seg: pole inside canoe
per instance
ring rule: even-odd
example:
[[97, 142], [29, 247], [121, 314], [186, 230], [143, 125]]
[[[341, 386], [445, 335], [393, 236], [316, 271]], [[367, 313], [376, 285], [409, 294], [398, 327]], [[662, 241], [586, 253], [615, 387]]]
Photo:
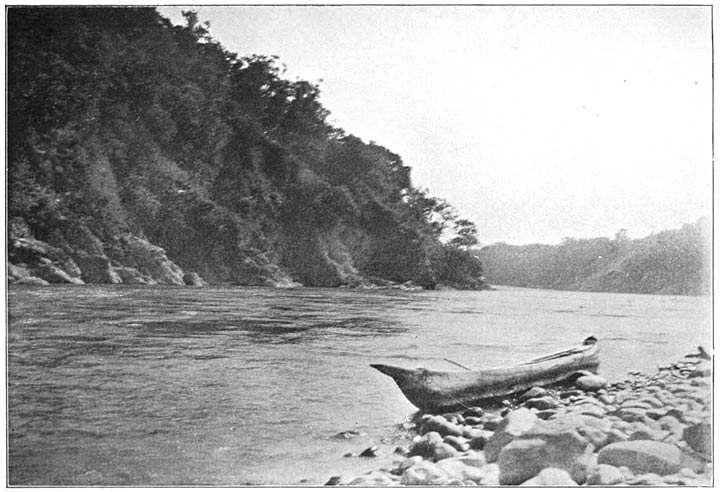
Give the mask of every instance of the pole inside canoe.
[[470, 371], [471, 369], [461, 364], [446, 358], [443, 359], [448, 362], [458, 366], [466, 370]]

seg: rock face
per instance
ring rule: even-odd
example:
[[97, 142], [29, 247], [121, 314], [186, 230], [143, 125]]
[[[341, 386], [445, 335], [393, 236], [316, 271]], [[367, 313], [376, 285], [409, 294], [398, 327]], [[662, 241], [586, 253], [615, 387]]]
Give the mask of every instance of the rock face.
[[301, 284], [294, 282], [290, 276], [268, 258], [265, 254], [258, 251], [253, 251], [252, 254], [242, 260], [232, 281], [239, 285], [262, 285], [270, 287], [289, 288], [300, 286]]
[[50, 285], [50, 283], [38, 277], [31, 276], [27, 276], [20, 279], [14, 282], [21, 285], [30, 285], [45, 286]]
[[50, 263], [46, 264], [42, 264], [34, 269], [38, 276], [46, 280], [51, 283], [83, 284], [84, 282], [80, 279], [73, 277], [69, 274], [57, 266]]
[[87, 283], [93, 283], [116, 284], [122, 283], [121, 277], [113, 270], [107, 257], [101, 255], [91, 254], [78, 254], [73, 258], [81, 271], [82, 280]]
[[52, 246], [42, 241], [29, 237], [11, 238], [9, 259], [14, 263], [40, 264], [42, 258], [58, 258], [66, 256], [61, 249]]
[[110, 252], [110, 256], [119, 263], [137, 269], [140, 273], [145, 273], [161, 284], [176, 285], [185, 285], [182, 270], [174, 263], [168, 259], [163, 249], [150, 243], [146, 240], [132, 236], [123, 236], [118, 239], [116, 244]]
[[29, 277], [30, 273], [28, 269], [24, 264], [20, 265], [16, 265], [9, 263], [7, 267], [8, 276], [11, 284], [25, 277]]
[[151, 244], [146, 240], [130, 235], [112, 237], [106, 245], [84, 225], [67, 224], [61, 233], [56, 231], [48, 238], [53, 244], [33, 238], [26, 224], [21, 219], [14, 219], [10, 227], [9, 258], [11, 266], [8, 270], [8, 282], [32, 285], [43, 285], [49, 283], [81, 284], [92, 283], [117, 284], [121, 283], [186, 285], [186, 279], [193, 285], [207, 285], [196, 273], [187, 277], [177, 265], [168, 259], [163, 249]]
[[[13, 267], [8, 272], [8, 281], [16, 282], [26, 277], [37, 277], [48, 283], [61, 283], [80, 284], [84, 283], [78, 278], [80, 273], [79, 268], [68, 254], [64, 251], [47, 243], [28, 236], [29, 231], [23, 222], [16, 220], [11, 227], [11, 237], [9, 243], [9, 259]], [[20, 283], [29, 284], [37, 284], [37, 281], [25, 281]], [[18, 237], [12, 237], [13, 232], [22, 236]]]
[[204, 286], [209, 285], [195, 272], [186, 272], [183, 276], [183, 280], [185, 284], [189, 286]]
[[[295, 288], [304, 285], [334, 287], [375, 288], [381, 287], [403, 290], [417, 290], [423, 287], [434, 288], [436, 282], [430, 279], [426, 284], [403, 270], [402, 277], [411, 279], [403, 283], [376, 277], [377, 272], [361, 274], [353, 263], [366, 245], [360, 239], [365, 236], [341, 226], [321, 233], [290, 227], [287, 231], [282, 227], [272, 231], [258, 246], [268, 249], [262, 250], [226, 238], [204, 250], [199, 243], [180, 248], [177, 242], [161, 234], [156, 239], [163, 242], [167, 250], [140, 236], [154, 232], [108, 232], [102, 225], [94, 224], [96, 231], [74, 219], [63, 218], [49, 231], [42, 231], [43, 240], [36, 239], [23, 219], [14, 216], [9, 223], [9, 261], [14, 267], [7, 277], [10, 284], [27, 277], [36, 277], [50, 283], [80, 284], [84, 283], [206, 286], [211, 283], [282, 288]], [[487, 289], [481, 277], [475, 279], [472, 273], [450, 283], [453, 288]], [[390, 264], [387, 268], [393, 273], [395, 266]], [[34, 284], [39, 282], [29, 280], [21, 283]]]
[[121, 279], [122, 283], [131, 284], [156, 284], [157, 282], [149, 276], [141, 274], [137, 269], [129, 267], [114, 267], [113, 270]]
[[56, 234], [53, 238], [53, 243], [59, 245], [64, 251], [81, 251], [89, 254], [100, 255], [104, 255], [105, 253], [102, 241], [85, 225], [71, 224], [67, 224], [64, 228], [63, 234]]

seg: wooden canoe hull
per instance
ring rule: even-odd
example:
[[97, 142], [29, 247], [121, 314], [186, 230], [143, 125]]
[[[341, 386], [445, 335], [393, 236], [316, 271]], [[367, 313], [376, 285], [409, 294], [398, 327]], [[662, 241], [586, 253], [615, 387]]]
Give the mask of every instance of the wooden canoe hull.
[[403, 393], [410, 402], [424, 412], [431, 413], [440, 413], [480, 404], [529, 389], [534, 386], [542, 386], [560, 382], [567, 379], [572, 373], [581, 370], [596, 372], [599, 366], [599, 343], [587, 343], [570, 349], [533, 360], [513, 367], [460, 372], [460, 371], [449, 372], [433, 371], [422, 368], [410, 369], [380, 364], [370, 364], [373, 368], [393, 378]]

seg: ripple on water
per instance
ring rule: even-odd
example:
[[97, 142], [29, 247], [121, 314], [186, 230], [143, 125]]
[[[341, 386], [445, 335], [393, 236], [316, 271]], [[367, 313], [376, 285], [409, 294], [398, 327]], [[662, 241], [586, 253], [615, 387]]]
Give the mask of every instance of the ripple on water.
[[[82, 286], [70, 289], [9, 289], [8, 367], [9, 483], [15, 485], [179, 485], [206, 484], [236, 485], [244, 483], [297, 484], [302, 478], [317, 486], [345, 470], [355, 476], [368, 461], [341, 459], [346, 452], [357, 452], [375, 443], [403, 438], [402, 422], [415, 411], [390, 379], [369, 367], [370, 363], [383, 362], [448, 369], [444, 356], [470, 367], [496, 366], [523, 360], [581, 341], [588, 330], [587, 310], [623, 316], [594, 316], [591, 327], [603, 344], [601, 371], [611, 380], [615, 371], [625, 374], [628, 360], [652, 370], [655, 364], [674, 360], [710, 334], [711, 323], [697, 312], [710, 312], [702, 300], [627, 296], [531, 291], [413, 293], [310, 289], [290, 291], [256, 288], [137, 288], [129, 286]], [[327, 438], [347, 429], [363, 433], [357, 439], [335, 440]], [[577, 313], [567, 306], [588, 306]]]

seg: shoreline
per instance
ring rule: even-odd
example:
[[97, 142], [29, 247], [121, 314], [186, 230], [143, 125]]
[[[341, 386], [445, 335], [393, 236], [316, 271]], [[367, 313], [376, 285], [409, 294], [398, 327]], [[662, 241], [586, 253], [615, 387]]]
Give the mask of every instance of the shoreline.
[[[653, 375], [632, 371], [621, 381], [609, 383], [599, 376], [593, 376], [595, 383], [559, 388], [532, 388], [500, 409], [484, 410], [477, 407], [441, 415], [422, 415], [415, 423], [413, 443], [407, 448], [399, 447], [394, 451], [393, 466], [377, 469], [357, 477], [332, 476], [325, 485], [369, 486], [442, 486], [453, 485], [479, 486], [520, 485], [540, 486], [615, 485], [667, 486], [671, 485], [708, 486], [713, 484], [712, 449], [712, 359], [700, 346], [697, 352], [689, 354], [674, 363], [660, 367]], [[372, 458], [374, 445], [359, 454]]]

